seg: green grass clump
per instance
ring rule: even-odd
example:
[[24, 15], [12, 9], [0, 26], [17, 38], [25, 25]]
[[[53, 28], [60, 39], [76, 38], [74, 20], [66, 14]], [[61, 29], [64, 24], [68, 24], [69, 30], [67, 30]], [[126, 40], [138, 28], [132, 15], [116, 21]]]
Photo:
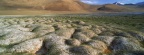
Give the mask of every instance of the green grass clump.
[[122, 27], [123, 29], [123, 27], [127, 29], [128, 30], [135, 30], [142, 31], [144, 28], [144, 14], [141, 14], [137, 15], [117, 15], [109, 16], [111, 15], [103, 16], [75, 16], [71, 17], [69, 16], [65, 16], [61, 18], [59, 17], [61, 16], [57, 17], [57, 19], [70, 20], [81, 20], [86, 22], [90, 24], [97, 25], [97, 24], [104, 25], [112, 25], [118, 27]]
[[3, 52], [5, 53], [0, 53], [0, 55], [33, 55], [35, 54], [27, 53], [22, 53], [24, 52], [20, 53], [15, 53]]

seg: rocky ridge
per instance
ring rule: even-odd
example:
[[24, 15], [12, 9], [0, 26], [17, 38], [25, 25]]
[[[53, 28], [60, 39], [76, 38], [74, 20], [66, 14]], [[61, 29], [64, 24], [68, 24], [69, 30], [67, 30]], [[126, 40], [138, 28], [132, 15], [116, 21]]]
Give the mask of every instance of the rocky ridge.
[[144, 54], [144, 49], [143, 45], [144, 37], [142, 34], [134, 32], [124, 32], [123, 30], [114, 28], [108, 26], [94, 25], [87, 24], [86, 22], [78, 20], [60, 20], [53, 18], [44, 17], [42, 18], [38, 17], [28, 18], [25, 17], [21, 18], [1, 18], [0, 21], [0, 55], [15, 55], [20, 53], [26, 55], [69, 55], [112, 55], [129, 55]]

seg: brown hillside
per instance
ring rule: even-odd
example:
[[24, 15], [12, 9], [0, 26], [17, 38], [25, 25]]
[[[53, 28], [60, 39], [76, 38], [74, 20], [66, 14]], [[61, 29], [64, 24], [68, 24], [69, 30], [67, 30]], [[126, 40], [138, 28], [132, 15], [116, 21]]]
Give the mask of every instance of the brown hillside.
[[4, 4], [5, 2], [5, 5], [18, 8], [27, 8], [42, 9], [46, 10], [59, 11], [84, 11], [85, 9], [77, 2], [81, 2], [78, 0], [2, 0], [3, 2]]
[[105, 5], [101, 6], [103, 7], [98, 8], [98, 10], [103, 11], [111, 11], [118, 12], [125, 11], [129, 11], [129, 9], [125, 8], [127, 7], [117, 5], [111, 4], [107, 4]]
[[84, 11], [83, 7], [76, 2], [77, 1], [71, 0], [61, 0], [59, 1], [53, 2], [48, 4], [44, 7], [43, 8], [47, 10], [51, 10], [62, 11]]

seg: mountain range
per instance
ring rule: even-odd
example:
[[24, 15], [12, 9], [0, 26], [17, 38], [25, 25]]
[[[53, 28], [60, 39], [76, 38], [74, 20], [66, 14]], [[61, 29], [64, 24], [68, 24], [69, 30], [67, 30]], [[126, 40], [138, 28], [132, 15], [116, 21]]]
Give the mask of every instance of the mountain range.
[[[89, 12], [106, 12], [104, 11], [109, 12], [120, 12], [135, 11], [139, 11], [143, 10], [142, 8], [139, 10], [137, 9], [138, 7], [137, 8], [129, 6], [125, 6], [124, 3], [116, 2], [112, 4], [98, 5], [93, 5], [84, 3], [79, 0], [0, 0], [1, 1], [0, 4], [1, 7], [0, 10], [6, 10], [10, 9], [11, 11], [11, 9], [15, 10], [28, 9], [28, 10], [31, 9], [39, 10], [54, 11], [67, 11], [78, 12], [76, 11], [81, 12], [86, 12], [84, 11]], [[144, 2], [139, 2], [141, 3], [138, 3], [135, 5], [142, 6], [144, 5]]]
[[144, 2], [140, 2], [135, 5], [137, 5], [143, 7], [144, 7]]

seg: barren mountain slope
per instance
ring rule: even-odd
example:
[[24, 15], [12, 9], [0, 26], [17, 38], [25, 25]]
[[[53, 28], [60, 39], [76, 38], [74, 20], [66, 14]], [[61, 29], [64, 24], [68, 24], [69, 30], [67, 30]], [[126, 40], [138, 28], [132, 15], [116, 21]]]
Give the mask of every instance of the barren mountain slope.
[[78, 0], [2, 0], [5, 2], [2, 2], [6, 4], [5, 5], [14, 7], [23, 8], [32, 8], [43, 9], [47, 10], [62, 11], [83, 11], [84, 10], [82, 6], [78, 3], [80, 1]]
[[68, 0], [61, 0], [63, 1], [58, 1], [47, 4], [44, 9], [49, 10], [58, 10], [62, 11], [60, 10], [65, 11], [80, 11], [84, 10], [82, 6], [77, 3], [76, 1], [70, 0], [66, 1]]

